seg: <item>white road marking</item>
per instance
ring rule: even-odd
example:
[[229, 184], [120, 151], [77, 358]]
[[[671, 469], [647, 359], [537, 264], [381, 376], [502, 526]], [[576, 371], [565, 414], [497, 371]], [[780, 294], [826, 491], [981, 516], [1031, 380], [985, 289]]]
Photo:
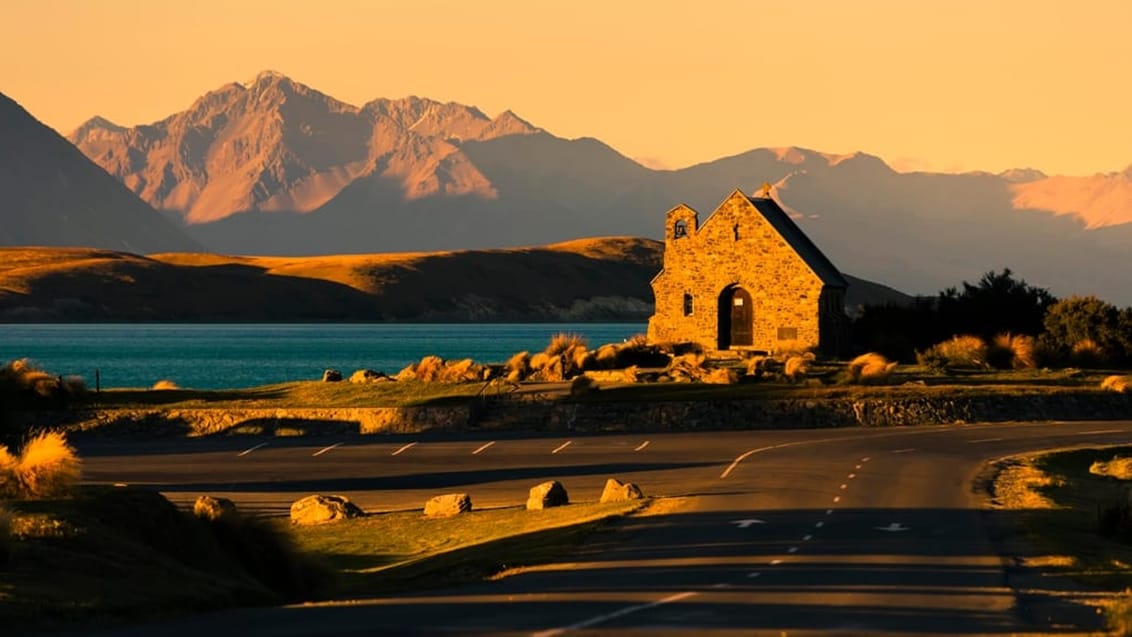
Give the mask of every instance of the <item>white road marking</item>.
[[848, 479], [853, 479], [857, 476], [856, 475], [855, 473], [851, 473], [849, 474], [848, 475]]
[[836, 496], [833, 498], [833, 502], [836, 503], [840, 502], [840, 496]]
[[802, 537], [803, 541], [809, 541], [812, 539], [813, 535], [812, 534], [808, 534]]
[[727, 588], [731, 586], [729, 583], [717, 583], [712, 586], [712, 588], [717, 589], [722, 589]]
[[752, 573], [748, 573], [747, 577], [750, 578], [756, 578], [760, 576], [761, 576], [761, 572], [750, 572]]
[[848, 489], [847, 488], [848, 485], [843, 483], [844, 484], [841, 484], [839, 488], [842, 490]]
[[833, 513], [833, 509], [828, 509], [827, 508], [826, 513], [827, 516], [832, 514]]
[[820, 521], [815, 524], [815, 528], [822, 528], [824, 525], [824, 521]]
[[798, 547], [790, 547], [787, 552], [791, 554], [795, 553], [798, 551]]
[[1097, 430], [1081, 432], [1077, 435], [1090, 435], [1101, 434], [1118, 433], [1122, 433], [1124, 430], [1116, 429], [1109, 429], [1105, 430]]
[[895, 450], [891, 452], [895, 454], [900, 454], [912, 452], [916, 451], [916, 449], [914, 448], [907, 448], [905, 449]]
[[636, 451], [640, 451], [642, 450], [649, 445], [650, 441], [646, 440], [633, 450]]
[[312, 457], [317, 457], [342, 445], [344, 443], [340, 442], [327, 447], [321, 449], [312, 454]]
[[860, 461], [863, 463], [869, 462], [871, 458], [869, 457], [865, 457]]
[[552, 451], [552, 454], [556, 454], [563, 450], [572, 444], [572, 441], [567, 441]]
[[1005, 439], [1000, 437], [1001, 438], [989, 438], [985, 439], [969, 440], [967, 443], [972, 444], [1003, 441]]
[[900, 532], [909, 530], [909, 527], [904, 526], [897, 522], [893, 522], [886, 527], [874, 527], [876, 530], [890, 532]]
[[856, 471], [857, 470], [860, 470], [862, 467], [861, 463], [855, 466]]
[[418, 442], [411, 442], [394, 451], [391, 455], [394, 456], [400, 455], [402, 453], [415, 446]]
[[774, 559], [769, 562], [769, 565], [774, 566], [781, 564], [784, 561], [780, 559]]
[[747, 528], [754, 524], [766, 524], [763, 520], [751, 518], [751, 519], [734, 520], [731, 524], [736, 524], [738, 528], [742, 529]]
[[252, 452], [263, 447], [269, 443], [261, 443], [243, 451], [237, 454], [240, 457], [246, 456]]
[[613, 612], [598, 616], [564, 627], [533, 633], [530, 637], [555, 637], [570, 631], [586, 628], [600, 624], [641, 611], [646, 610], [692, 597], [699, 593], [690, 591], [672, 595], [653, 602], [627, 607]]
[[490, 447], [495, 444], [495, 441], [490, 441], [481, 446], [471, 453], [473, 455], [477, 455]]

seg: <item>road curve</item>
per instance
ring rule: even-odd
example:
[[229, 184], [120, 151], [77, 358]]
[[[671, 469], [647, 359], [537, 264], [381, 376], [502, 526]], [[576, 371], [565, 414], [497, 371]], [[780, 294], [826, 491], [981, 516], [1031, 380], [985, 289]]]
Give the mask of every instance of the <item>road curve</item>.
[[149, 484], [182, 501], [201, 493], [228, 493], [242, 505], [273, 511], [307, 492], [346, 492], [368, 509], [418, 508], [429, 495], [452, 490], [468, 491], [478, 506], [521, 504], [530, 485], [545, 479], [561, 479], [575, 500], [594, 500], [609, 475], [636, 481], [650, 494], [686, 496], [686, 507], [669, 515], [633, 518], [596, 537], [566, 562], [534, 568], [510, 577], [456, 589], [344, 603], [227, 611], [112, 632], [105, 635], [429, 635], [458, 634], [526, 636], [676, 634], [748, 635], [997, 634], [1065, 631], [1058, 616], [1030, 624], [1018, 611], [1002, 560], [988, 539], [987, 526], [1010, 512], [985, 512], [971, 482], [988, 461], [1013, 454], [1059, 447], [1132, 443], [1132, 421], [1110, 422], [971, 425], [890, 429], [793, 430], [559, 437], [430, 436], [325, 440], [214, 439], [126, 445], [94, 442], [81, 446], [91, 481]]

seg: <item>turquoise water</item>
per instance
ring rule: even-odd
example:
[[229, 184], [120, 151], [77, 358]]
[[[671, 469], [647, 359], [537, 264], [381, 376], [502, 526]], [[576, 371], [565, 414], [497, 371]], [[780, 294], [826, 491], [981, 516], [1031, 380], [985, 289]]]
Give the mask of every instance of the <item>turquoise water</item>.
[[164, 378], [186, 388], [235, 388], [306, 379], [319, 379], [325, 368], [339, 369], [346, 375], [359, 368], [376, 369], [391, 374], [426, 355], [435, 354], [449, 359], [472, 358], [479, 362], [501, 362], [520, 350], [543, 350], [552, 335], [561, 332], [582, 334], [592, 346], [620, 341], [646, 330], [642, 323], [614, 324], [97, 324], [0, 324], [0, 363], [27, 356], [53, 374], [82, 376], [93, 388], [95, 369], [99, 370], [102, 387], [147, 387]]

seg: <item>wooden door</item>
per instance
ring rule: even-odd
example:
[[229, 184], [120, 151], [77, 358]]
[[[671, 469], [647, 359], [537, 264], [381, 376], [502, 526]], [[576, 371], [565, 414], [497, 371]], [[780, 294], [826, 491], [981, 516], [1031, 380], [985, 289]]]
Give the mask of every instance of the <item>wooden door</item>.
[[753, 346], [753, 307], [750, 294], [742, 288], [735, 288], [731, 298], [730, 319], [730, 346]]

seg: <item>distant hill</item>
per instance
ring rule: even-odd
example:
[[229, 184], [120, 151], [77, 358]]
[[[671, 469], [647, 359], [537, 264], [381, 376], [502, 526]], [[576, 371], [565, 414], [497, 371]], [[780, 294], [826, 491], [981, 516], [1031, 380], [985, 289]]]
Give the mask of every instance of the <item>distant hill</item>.
[[42, 124], [10, 98], [0, 94], [0, 245], [93, 246], [131, 251], [190, 250], [199, 249], [198, 245], [55, 132]]
[[455, 250], [543, 244], [589, 236], [619, 235], [661, 237], [665, 211], [684, 202], [706, 215], [736, 186], [753, 193], [764, 181], [775, 185], [774, 195], [839, 268], [913, 292], [928, 293], [1008, 267], [1028, 282], [1061, 294], [1096, 294], [1121, 305], [1132, 305], [1132, 286], [1127, 286], [1126, 256], [1132, 249], [1132, 171], [1085, 177], [1049, 177], [1034, 169], [962, 174], [897, 173], [879, 158], [861, 153], [834, 155], [793, 147], [759, 149], [678, 170], [652, 170], [624, 156], [597, 139], [560, 139], [508, 112], [491, 119], [473, 107], [418, 98], [373, 101], [359, 107], [345, 104], [276, 73], [265, 73], [246, 84], [229, 84], [198, 99], [189, 109], [149, 125], [125, 128], [95, 117], [69, 136], [85, 153], [162, 212], [185, 222], [187, 232], [212, 251], [242, 254], [330, 254], [417, 250]]
[[[663, 244], [648, 239], [605, 238], [578, 240], [544, 247], [429, 253], [405, 253], [311, 257], [238, 257], [198, 253], [170, 253], [145, 256], [96, 249], [0, 248], [0, 321], [180, 320], [193, 321], [308, 321], [329, 320], [380, 321], [546, 321], [645, 320], [652, 312], [653, 300], [649, 282], [661, 268]], [[886, 287], [853, 278], [846, 305], [880, 302], [903, 302], [908, 297]]]

